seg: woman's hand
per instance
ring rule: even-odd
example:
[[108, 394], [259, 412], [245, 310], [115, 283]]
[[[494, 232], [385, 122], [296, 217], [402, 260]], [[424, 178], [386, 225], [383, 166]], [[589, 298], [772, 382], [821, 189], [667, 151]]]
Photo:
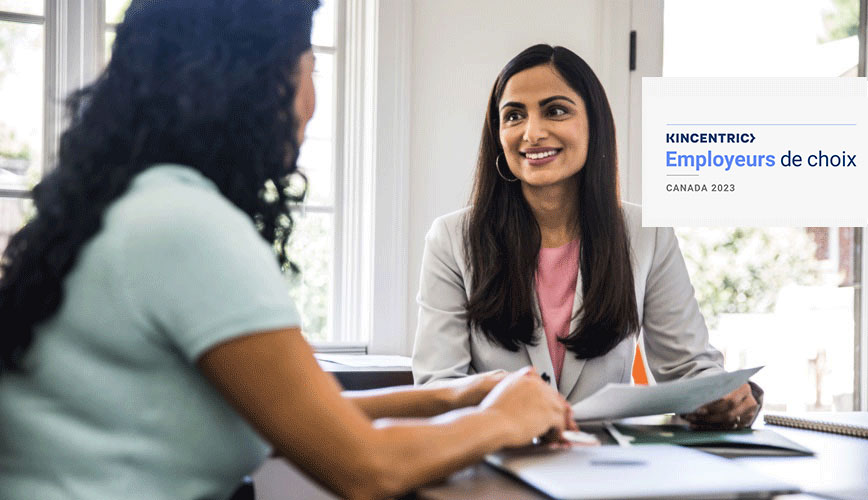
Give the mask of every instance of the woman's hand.
[[751, 386], [746, 383], [726, 396], [703, 406], [694, 412], [683, 416], [690, 423], [692, 428], [707, 430], [718, 430], [737, 429], [750, 427], [756, 417], [759, 406], [752, 393]]
[[455, 409], [460, 408], [479, 405], [492, 389], [498, 385], [509, 374], [504, 370], [495, 370], [495, 371], [473, 375], [456, 380], [451, 383], [451, 389], [453, 393], [451, 409]]
[[549, 439], [562, 440], [561, 431], [576, 428], [572, 415], [572, 409], [562, 396], [540, 378], [532, 368], [528, 367], [508, 375], [490, 391], [480, 404], [481, 408], [499, 413], [512, 424], [507, 446], [519, 446], [531, 443], [534, 439], [546, 435]]

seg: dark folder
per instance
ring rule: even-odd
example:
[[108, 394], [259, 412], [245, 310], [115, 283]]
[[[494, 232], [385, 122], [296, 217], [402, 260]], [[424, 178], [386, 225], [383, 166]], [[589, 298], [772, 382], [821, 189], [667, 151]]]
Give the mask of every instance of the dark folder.
[[691, 430], [687, 425], [641, 425], [616, 423], [614, 424], [621, 433], [631, 439], [633, 445], [652, 444], [671, 444], [685, 446], [725, 457], [760, 456], [807, 456], [815, 454], [811, 450], [767, 429], [747, 429], [728, 431], [701, 431]]

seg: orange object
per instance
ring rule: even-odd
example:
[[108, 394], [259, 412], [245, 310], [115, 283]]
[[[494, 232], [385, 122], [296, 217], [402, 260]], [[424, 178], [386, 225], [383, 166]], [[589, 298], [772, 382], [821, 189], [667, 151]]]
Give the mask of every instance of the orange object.
[[638, 345], [637, 343], [632, 372], [632, 377], [635, 385], [649, 385], [644, 362]]

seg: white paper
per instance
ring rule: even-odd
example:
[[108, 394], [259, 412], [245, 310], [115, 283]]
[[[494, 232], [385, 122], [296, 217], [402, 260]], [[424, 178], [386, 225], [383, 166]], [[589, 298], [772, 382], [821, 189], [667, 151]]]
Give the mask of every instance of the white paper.
[[705, 404], [721, 398], [744, 384], [754, 374], [763, 367], [755, 367], [732, 372], [707, 375], [644, 386], [610, 383], [597, 392], [573, 405], [574, 416], [576, 420], [595, 420], [612, 419], [669, 413], [683, 414], [692, 412]]
[[362, 355], [340, 354], [331, 354], [317, 353], [316, 358], [322, 361], [326, 361], [352, 367], [396, 367], [411, 368], [411, 358], [403, 356], [391, 355]]

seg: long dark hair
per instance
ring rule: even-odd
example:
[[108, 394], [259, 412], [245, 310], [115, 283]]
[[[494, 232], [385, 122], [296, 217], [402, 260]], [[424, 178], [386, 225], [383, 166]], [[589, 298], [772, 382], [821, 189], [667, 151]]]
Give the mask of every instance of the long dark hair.
[[302, 200], [307, 187], [291, 188], [288, 177], [296, 171], [298, 125], [294, 113], [295, 87], [293, 77], [300, 57], [311, 47], [312, 14], [318, 6], [318, 0], [133, 0], [116, 34], [111, 61], [94, 83], [72, 95], [66, 103], [71, 122], [61, 138], [57, 166], [32, 190], [37, 215], [10, 239], [0, 264], [0, 372], [21, 367], [21, 359], [32, 340], [35, 325], [56, 313], [63, 299], [62, 281], [76, 262], [84, 244], [100, 230], [105, 209], [126, 191], [133, 177], [155, 163], [177, 163], [195, 168], [217, 185], [223, 195], [251, 217], [264, 239], [273, 244], [280, 264], [292, 268], [285, 249], [293, 226], [289, 204]]
[[499, 120], [498, 105], [508, 80], [518, 72], [541, 65], [551, 65], [584, 102], [588, 117], [589, 140], [586, 164], [573, 179], [578, 188], [578, 208], [574, 225], [580, 232], [580, 267], [583, 297], [578, 328], [562, 341], [578, 358], [586, 359], [603, 355], [628, 336], [638, 332], [639, 325], [628, 238], [619, 198], [614, 120], [608, 101], [601, 84], [589, 66], [576, 54], [565, 48], [539, 44], [526, 49], [507, 63], [495, 81], [489, 100], [482, 134], [469, 215], [465, 227], [465, 251], [468, 256], [472, 275], [472, 291], [466, 305], [468, 327], [475, 328], [493, 342], [515, 352], [523, 344], [535, 344], [534, 329], [538, 321], [533, 312], [533, 285], [541, 242], [539, 226], [524, 197], [519, 182], [506, 182], [498, 173], [495, 160], [503, 152], [499, 139]]

